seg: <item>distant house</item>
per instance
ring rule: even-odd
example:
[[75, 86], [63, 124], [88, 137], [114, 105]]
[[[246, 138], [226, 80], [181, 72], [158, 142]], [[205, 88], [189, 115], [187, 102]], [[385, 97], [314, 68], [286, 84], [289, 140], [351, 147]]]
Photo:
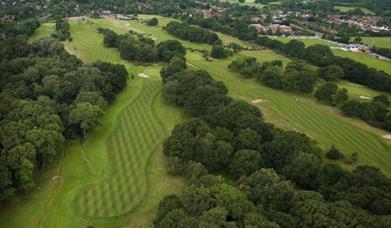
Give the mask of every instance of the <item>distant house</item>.
[[371, 53], [371, 48], [367, 46], [358, 44], [349, 44], [351, 45], [347, 45], [347, 49], [350, 51], [354, 52], [358, 52]]
[[133, 17], [125, 15], [119, 14], [115, 16], [117, 17], [116, 18], [120, 20], [132, 20], [133, 18]]
[[291, 26], [276, 24], [265, 25], [259, 24], [251, 24], [250, 27], [254, 27], [257, 31], [259, 33], [265, 33], [271, 31], [272, 33], [276, 33], [279, 31], [282, 33], [289, 33], [289, 35], [293, 31]]

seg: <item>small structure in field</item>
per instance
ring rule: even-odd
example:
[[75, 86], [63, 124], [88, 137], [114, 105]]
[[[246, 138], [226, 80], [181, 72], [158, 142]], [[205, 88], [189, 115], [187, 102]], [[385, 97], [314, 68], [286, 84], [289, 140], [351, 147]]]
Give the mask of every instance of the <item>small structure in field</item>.
[[149, 77], [149, 76], [143, 73], [140, 73], [136, 75], [139, 77], [148, 79]]

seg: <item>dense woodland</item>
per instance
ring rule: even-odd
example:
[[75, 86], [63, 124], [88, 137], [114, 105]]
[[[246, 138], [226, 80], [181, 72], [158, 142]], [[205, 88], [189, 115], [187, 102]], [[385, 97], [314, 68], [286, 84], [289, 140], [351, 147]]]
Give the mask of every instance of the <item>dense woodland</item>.
[[[164, 144], [164, 152], [169, 158], [169, 172], [174, 175], [185, 175], [189, 181], [182, 195], [170, 195], [162, 200], [155, 223], [156, 227], [205, 227], [212, 226], [223, 227], [228, 226], [239, 227], [386, 227], [391, 225], [391, 181], [376, 168], [367, 166], [360, 166], [352, 171], [347, 171], [335, 164], [326, 164], [321, 155], [321, 149], [317, 147], [313, 141], [303, 134], [291, 131], [284, 131], [264, 122], [262, 115], [259, 109], [243, 101], [236, 101], [227, 96], [227, 89], [223, 83], [215, 81], [208, 73], [202, 70], [192, 70], [186, 69], [185, 59], [173, 59], [168, 66], [162, 69], [163, 91], [164, 98], [183, 109], [196, 119], [176, 126]], [[333, 147], [328, 154], [332, 157], [339, 152]], [[207, 173], [224, 173], [224, 178]], [[280, 62], [270, 63], [271, 67], [280, 66]], [[234, 184], [228, 184], [223, 178], [231, 180]]]
[[[117, 93], [125, 87], [128, 75], [124, 66], [101, 62], [97, 62], [93, 64], [84, 64], [74, 56], [65, 51], [63, 45], [53, 38], [45, 38], [31, 44], [27, 43], [27, 36], [33, 32], [29, 29], [18, 29], [25, 24], [14, 24], [4, 23], [1, 32], [1, 55], [0, 70], [2, 74], [0, 81], [0, 176], [0, 204], [11, 198], [16, 192], [25, 192], [35, 188], [35, 171], [45, 172], [45, 167], [51, 164], [58, 154], [62, 151], [65, 140], [75, 138], [87, 138], [88, 132], [94, 129], [107, 105], [115, 99]], [[28, 22], [26, 26], [38, 24], [36, 23]]]
[[202, 43], [213, 44], [221, 44], [221, 41], [217, 35], [217, 34], [206, 29], [192, 26], [188, 24], [173, 21], [173, 22], [168, 23], [165, 28], [166, 31], [170, 34], [182, 39], [191, 41], [192, 42]]
[[107, 47], [115, 47], [119, 50], [121, 57], [126, 60], [139, 62], [140, 63], [151, 63], [160, 61], [167, 62], [174, 56], [185, 56], [186, 51], [180, 42], [176, 40], [170, 40], [164, 41], [156, 45], [154, 40], [142, 34], [139, 34], [130, 30], [128, 33], [119, 35], [111, 30], [102, 28], [98, 28], [98, 31], [104, 35], [104, 45]]

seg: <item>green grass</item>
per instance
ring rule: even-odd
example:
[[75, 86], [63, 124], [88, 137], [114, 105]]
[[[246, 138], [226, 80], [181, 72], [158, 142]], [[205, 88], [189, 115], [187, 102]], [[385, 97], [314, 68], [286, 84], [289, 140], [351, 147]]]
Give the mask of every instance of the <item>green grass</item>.
[[[126, 88], [118, 97], [114, 104], [109, 107], [96, 130], [89, 137], [85, 144], [81, 145], [77, 142], [70, 142], [66, 149], [64, 158], [48, 172], [42, 183], [42, 188], [22, 197], [18, 198], [0, 213], [0, 222], [5, 227], [85, 227], [90, 224], [99, 227], [116, 227], [128, 225], [133, 227], [150, 226], [157, 210], [159, 201], [166, 195], [176, 193], [182, 189], [183, 179], [171, 177], [167, 174], [165, 158], [162, 153], [162, 142], [169, 134], [175, 124], [186, 119], [185, 115], [178, 109], [165, 103], [161, 95], [161, 81], [159, 75], [160, 66], [138, 66], [125, 62], [127, 69], [132, 73], [143, 72], [151, 77], [147, 80], [137, 77], [129, 82]], [[81, 21], [71, 21], [71, 32], [74, 41], [65, 43], [66, 48], [76, 54], [85, 62], [100, 60], [116, 63], [124, 63], [116, 50], [103, 47], [102, 43], [103, 37], [95, 31], [93, 26]], [[62, 176], [57, 180], [51, 180], [53, 176]]]
[[349, 97], [357, 99], [360, 99], [360, 96], [364, 96], [367, 97], [372, 98], [378, 95], [383, 94], [388, 95], [391, 100], [391, 95], [386, 93], [382, 93], [378, 91], [368, 88], [368, 87], [346, 81], [340, 81], [339, 83], [338, 81], [338, 86], [342, 88], [346, 88], [348, 91], [348, 93]]
[[372, 11], [364, 7], [357, 7], [351, 6], [353, 7], [343, 6], [336, 6], [335, 9], [337, 9], [342, 12], [347, 12], [355, 10], [356, 8], [360, 8], [365, 14], [370, 15], [374, 15], [376, 14]]
[[[299, 38], [295, 40], [299, 40], [302, 41], [305, 45], [306, 47], [314, 45], [319, 44], [331, 47], [338, 47], [338, 45], [328, 42], [325, 41], [320, 39], [314, 38], [309, 38], [307, 39], [303, 38]], [[295, 38], [279, 37], [278, 38], [274, 38], [284, 43], [288, 43], [289, 41], [294, 39]]]
[[[186, 57], [189, 65], [201, 69], [207, 70], [215, 79], [223, 81], [227, 86], [232, 97], [239, 99], [243, 99], [250, 102], [255, 99], [265, 99], [269, 101], [262, 105], [262, 109], [266, 116], [267, 120], [281, 127], [300, 131], [304, 132], [319, 143], [324, 149], [334, 145], [341, 149], [347, 156], [354, 152], [358, 152], [360, 156], [358, 164], [369, 164], [380, 167], [387, 175], [391, 175], [391, 167], [388, 165], [391, 161], [391, 154], [387, 152], [391, 150], [391, 143], [380, 137], [388, 132], [386, 132], [372, 127], [359, 120], [345, 117], [335, 108], [319, 104], [315, 99], [272, 89], [264, 86], [252, 80], [247, 80], [241, 79], [238, 75], [228, 71], [227, 66], [236, 56], [230, 58], [225, 60], [218, 60], [210, 62], [204, 60], [201, 54], [197, 52], [188, 52]], [[258, 50], [256, 51], [244, 51], [239, 54], [242, 56], [255, 56], [260, 62], [281, 59], [285, 64], [290, 60], [269, 50]], [[149, 27], [141, 23], [131, 22], [129, 25], [133, 30], [133, 25], [140, 31], [148, 28], [148, 33], [154, 36], [158, 34], [162, 37], [176, 39], [172, 37], [163, 34], [161, 28], [157, 27]], [[297, 99], [304, 102], [296, 102]], [[184, 46], [188, 47], [185, 41]]]
[[221, 0], [223, 1], [233, 3], [237, 3], [241, 5], [253, 6], [257, 8], [262, 9], [264, 6], [265, 8], [265, 5], [260, 3], [255, 3], [255, 0], [244, 0], [246, 1], [242, 3], [237, 0]]
[[[109, 107], [96, 131], [90, 135], [86, 144], [82, 146], [77, 142], [72, 142], [66, 149], [64, 158], [48, 172], [42, 183], [42, 188], [28, 195], [18, 198], [0, 213], [0, 223], [5, 227], [84, 227], [91, 224], [97, 227], [119, 227], [127, 225], [131, 227], [149, 227], [158, 207], [159, 200], [165, 195], [179, 192], [183, 185], [183, 179], [170, 177], [166, 172], [166, 162], [162, 153], [162, 140], [166, 138], [173, 126], [187, 118], [179, 109], [165, 104], [161, 96], [161, 84], [158, 74], [159, 66], [136, 66], [120, 59], [118, 52], [114, 49], [105, 48], [102, 43], [102, 35], [96, 33], [95, 28], [99, 26], [106, 26], [120, 32], [125, 32], [130, 28], [150, 34], [160, 40], [175, 38], [161, 31], [161, 27], [149, 27], [136, 21], [129, 22], [110, 20], [93, 20], [94, 24], [78, 21], [71, 22], [71, 31], [74, 41], [65, 43], [67, 50], [78, 55], [85, 62], [100, 60], [116, 63], [124, 63], [131, 74], [143, 72], [152, 77], [148, 79], [136, 78], [130, 81], [126, 88], [118, 97], [115, 103]], [[250, 102], [255, 99], [265, 99], [259, 107], [265, 115], [266, 120], [280, 127], [304, 132], [325, 148], [335, 145], [348, 155], [353, 152], [359, 152], [359, 164], [369, 164], [381, 168], [387, 175], [391, 175], [391, 153], [391, 144], [380, 137], [385, 132], [367, 125], [361, 121], [344, 117], [334, 108], [317, 103], [313, 98], [302, 96], [268, 88], [252, 79], [242, 79], [238, 74], [227, 71], [227, 65], [234, 59], [244, 55], [256, 57], [260, 62], [281, 59], [285, 64], [290, 60], [269, 50], [245, 51], [226, 60], [205, 61], [199, 52], [188, 52], [187, 57], [190, 66], [208, 71], [216, 79], [224, 82], [228, 86], [230, 96]], [[187, 47], [195, 47], [211, 50], [209, 45], [201, 46], [188, 42], [182, 42]], [[62, 176], [61, 181], [51, 181], [52, 176]], [[159, 20], [163, 24], [167, 20]]]
[[391, 75], [391, 61], [386, 60], [382, 59], [379, 59], [371, 55], [370, 55], [363, 53], [345, 51], [334, 49], [333, 50], [334, 54], [338, 56], [350, 58], [358, 62], [360, 62], [369, 66], [376, 69], [381, 70]]
[[[217, 80], [223, 81], [227, 85], [230, 96], [250, 102], [256, 99], [262, 99], [266, 101], [259, 106], [265, 115], [267, 121], [271, 122], [282, 128], [295, 130], [304, 132], [313, 139], [317, 141], [321, 147], [328, 148], [333, 145], [341, 149], [347, 156], [354, 152], [359, 152], [359, 164], [368, 164], [376, 166], [382, 169], [387, 175], [391, 175], [391, 168], [389, 165], [391, 161], [391, 144], [380, 136], [387, 133], [367, 125], [361, 121], [350, 118], [346, 118], [334, 108], [319, 104], [312, 98], [307, 97], [272, 89], [264, 86], [252, 79], [241, 79], [239, 75], [226, 70], [228, 65], [233, 59], [222, 60], [211, 62], [206, 61], [197, 53], [189, 53], [187, 56], [188, 61], [193, 65], [201, 69], [206, 69]], [[269, 60], [267, 53], [265, 58], [259, 52], [259, 59]]]
[[[381, 70], [391, 75], [391, 61], [380, 59], [368, 54], [357, 52], [343, 51], [339, 49], [332, 49], [335, 55], [349, 58], [367, 65], [370, 67], [380, 70]], [[325, 45], [331, 47], [337, 47], [337, 45], [318, 39], [297, 39], [303, 42], [306, 46], [312, 46], [310, 45], [320, 44]], [[285, 43], [289, 42], [290, 38], [276, 38], [279, 40]]]
[[49, 36], [55, 32], [55, 23], [42, 23], [40, 27], [36, 29], [32, 36], [30, 37], [29, 41], [32, 42], [33, 42], [42, 38], [45, 37]]
[[368, 45], [373, 46], [385, 48], [387, 48], [391, 49], [391, 37], [362, 37], [362, 42]]

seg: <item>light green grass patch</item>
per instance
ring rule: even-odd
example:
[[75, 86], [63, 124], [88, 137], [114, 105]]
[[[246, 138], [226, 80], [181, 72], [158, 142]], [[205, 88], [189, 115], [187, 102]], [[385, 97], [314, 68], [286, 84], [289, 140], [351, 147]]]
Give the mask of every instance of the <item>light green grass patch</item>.
[[42, 23], [39, 28], [38, 27], [30, 38], [29, 37], [29, 42], [33, 42], [38, 40], [44, 37], [48, 37], [49, 36], [55, 32], [55, 23]]
[[345, 88], [349, 91], [348, 92], [349, 97], [357, 99], [362, 99], [361, 96], [372, 98], [381, 94], [383, 94], [387, 95], [391, 100], [391, 95], [386, 93], [382, 93], [378, 91], [368, 88], [368, 87], [353, 83], [346, 81], [341, 81], [337, 83], [340, 88]]
[[[378, 59], [377, 57], [364, 53], [359, 52], [343, 51], [339, 49], [335, 49], [333, 48], [332, 50], [334, 54], [338, 56], [350, 58], [354, 60], [362, 63], [368, 65], [368, 66], [376, 69], [381, 70], [389, 74], [391, 74], [391, 61], [386, 60], [382, 59]], [[331, 47], [337, 47], [339, 46], [319, 39], [296, 39], [301, 41], [307, 46], [305, 47], [317, 44], [325, 45]], [[276, 38], [279, 40], [285, 43], [289, 42], [290, 38]]]
[[391, 75], [391, 61], [386, 60], [382, 59], [378, 59], [377, 57], [363, 53], [357, 52], [344, 51], [336, 49], [333, 49], [334, 54], [338, 56], [350, 58], [358, 62], [365, 64], [369, 67], [371, 67], [376, 69], [381, 70]]
[[378, 47], [387, 48], [391, 49], [391, 37], [362, 37], [362, 42], [370, 46], [374, 46]]
[[360, 8], [365, 14], [370, 15], [374, 15], [376, 14], [372, 11], [364, 7], [357, 7], [351, 6], [353, 7], [343, 6], [337, 6], [334, 8], [342, 12], [349, 12], [355, 10], [356, 8]]

